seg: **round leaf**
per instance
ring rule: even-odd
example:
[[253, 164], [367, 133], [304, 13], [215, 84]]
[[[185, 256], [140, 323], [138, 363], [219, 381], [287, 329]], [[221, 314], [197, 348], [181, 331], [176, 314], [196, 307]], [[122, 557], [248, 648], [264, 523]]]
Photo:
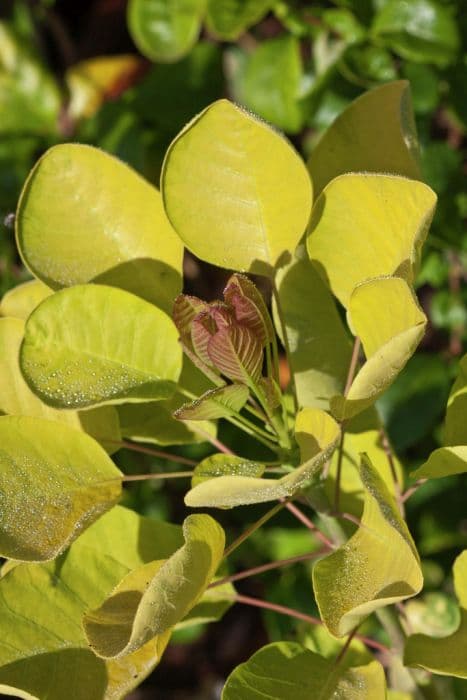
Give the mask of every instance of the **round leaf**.
[[177, 331], [171, 319], [162, 311], [136, 296], [119, 289], [98, 285], [85, 285], [63, 290], [46, 299], [28, 319], [20, 357], [22, 371], [35, 393], [49, 405], [65, 408], [81, 408], [97, 404], [147, 401], [168, 398], [173, 392], [181, 371], [182, 360]]
[[18, 319], [26, 320], [30, 314], [38, 304], [53, 293], [51, 289], [38, 280], [32, 280], [21, 284], [8, 291], [3, 297], [0, 303], [0, 315], [7, 317], [12, 317]]
[[295, 151], [283, 138], [266, 125], [225, 99], [214, 103], [188, 124], [170, 146], [164, 162], [161, 185], [166, 211], [173, 226], [189, 249], [202, 259], [222, 267], [268, 275], [284, 253], [294, 249], [303, 233], [309, 217], [312, 196], [310, 179], [304, 165]]
[[88, 526], [118, 501], [121, 493], [121, 473], [115, 466], [103, 449], [90, 437], [67, 426], [39, 418], [5, 416], [0, 418], [0, 442], [2, 446], [0, 457], [0, 553], [4, 557], [27, 561], [45, 561], [55, 557]]
[[16, 229], [18, 246], [26, 266], [48, 286], [54, 289], [94, 281], [127, 289], [168, 310], [181, 287], [182, 243], [171, 227], [164, 213], [160, 193], [124, 163], [96, 148], [78, 144], [62, 144], [49, 149], [33, 169], [23, 189], [17, 210]]

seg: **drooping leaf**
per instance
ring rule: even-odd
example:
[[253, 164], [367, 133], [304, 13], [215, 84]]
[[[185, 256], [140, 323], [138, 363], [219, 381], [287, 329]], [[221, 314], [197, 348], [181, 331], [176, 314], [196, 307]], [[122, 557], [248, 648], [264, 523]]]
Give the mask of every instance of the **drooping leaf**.
[[234, 274], [228, 281], [223, 293], [225, 302], [234, 308], [235, 317], [237, 321], [250, 327], [253, 332], [258, 336], [263, 344], [271, 343], [274, 336], [274, 332], [271, 320], [266, 305], [262, 296], [258, 289], [250, 279], [244, 275]]
[[265, 465], [261, 463], [235, 456], [219, 453], [210, 456], [201, 461], [195, 468], [191, 483], [192, 488], [206, 481], [223, 476], [233, 476], [260, 477], [264, 474]]
[[188, 124], [170, 146], [164, 162], [161, 185], [166, 212], [173, 226], [187, 246], [201, 259], [231, 269], [269, 275], [282, 254], [295, 248], [306, 227], [311, 205], [311, 185], [306, 168], [290, 145], [269, 127], [226, 100], [221, 100], [214, 103]]
[[26, 561], [45, 561], [55, 558], [88, 526], [118, 501], [121, 493], [121, 473], [115, 466], [103, 449], [90, 437], [65, 425], [39, 418], [11, 416], [1, 416], [0, 421], [0, 503], [0, 550], [3, 557]]
[[265, 698], [274, 698], [274, 700], [310, 700], [314, 698], [321, 700], [330, 700], [340, 697], [350, 700], [375, 700], [386, 696], [386, 687], [383, 667], [375, 660], [367, 665], [350, 668], [345, 664], [336, 664], [333, 659], [327, 659], [294, 642], [275, 642], [260, 649], [246, 662], [237, 667], [228, 678], [222, 694], [222, 700], [261, 700]]
[[404, 656], [404, 663], [409, 666], [423, 668], [437, 674], [454, 676], [461, 678], [467, 678], [467, 657], [465, 651], [467, 647], [467, 550], [457, 557], [453, 567], [454, 585], [460, 607], [461, 619], [458, 629], [450, 636], [439, 639], [420, 634], [412, 635], [407, 641]]
[[261, 20], [273, 4], [272, 0], [208, 0], [207, 17], [207, 25], [210, 31], [222, 39], [231, 41], [235, 40], [251, 26]]
[[317, 562], [313, 570], [313, 584], [317, 603], [324, 623], [333, 635], [341, 637], [348, 633], [372, 612], [382, 607], [415, 595], [422, 589], [423, 581], [419, 558], [411, 536], [394, 500], [383, 481], [366, 456], [362, 455], [360, 474], [366, 492], [364, 508], [360, 527], [350, 540], [333, 553]]
[[419, 467], [412, 475], [415, 479], [424, 478], [439, 478], [467, 472], [467, 445], [461, 445], [439, 448], [433, 451], [426, 462]]
[[419, 165], [416, 130], [411, 101], [410, 88], [408, 81], [394, 81], [377, 87], [364, 93], [349, 105], [327, 130], [313, 151], [308, 162], [308, 166], [312, 179], [316, 197], [332, 179], [340, 175], [351, 172], [376, 172], [400, 175], [419, 180], [421, 175]]
[[38, 280], [32, 280], [21, 284], [13, 288], [6, 293], [1, 300], [0, 305], [0, 315], [6, 317], [11, 317], [19, 319], [26, 320], [30, 314], [38, 304], [53, 293], [51, 289]]
[[452, 7], [446, 6], [436, 0], [411, 0], [410, 4], [402, 0], [390, 0], [382, 5], [374, 20], [372, 28], [374, 35], [383, 39], [396, 52], [408, 60], [423, 63], [434, 63], [440, 66], [445, 66], [454, 60], [460, 41], [458, 27], [453, 16]]
[[400, 277], [379, 277], [362, 283], [355, 288], [350, 298], [349, 305], [350, 322], [356, 336], [360, 337], [367, 360], [356, 376], [346, 396], [337, 396], [331, 399], [331, 408], [334, 415], [340, 420], [350, 418], [370, 406], [392, 382], [414, 352], [424, 333], [427, 320], [408, 284]]
[[18, 318], [2, 318], [0, 322], [0, 414], [36, 417], [63, 423], [78, 430], [82, 430], [90, 434], [110, 452], [114, 451], [121, 438], [118, 416], [114, 407], [110, 406], [101, 407], [83, 412], [53, 409], [42, 402], [30, 389], [22, 376], [18, 362], [20, 348], [24, 333], [24, 323]]
[[83, 620], [84, 629], [91, 646], [97, 655], [106, 658], [119, 658], [140, 648], [151, 639], [168, 631], [187, 614], [199, 600], [213, 577], [223, 555], [225, 540], [223, 529], [208, 515], [192, 515], [185, 520], [183, 528], [185, 544], [167, 560], [155, 560], [128, 573], [101, 606], [85, 614]]
[[210, 420], [226, 417], [240, 411], [243, 407], [248, 399], [249, 391], [246, 385], [239, 384], [230, 385], [210, 390], [194, 401], [183, 405], [174, 412], [175, 419], [184, 420], [193, 420], [197, 421]]
[[446, 416], [444, 436], [444, 443], [447, 445], [458, 445], [467, 444], [467, 427], [466, 423], [467, 405], [467, 354], [460, 361], [458, 370], [459, 374], [452, 388], [448, 401]]
[[29, 384], [42, 400], [55, 407], [80, 408], [99, 404], [147, 401], [166, 398], [173, 394], [181, 370], [182, 360], [176, 329], [170, 318], [162, 311], [136, 296], [122, 290], [101, 285], [80, 285], [58, 292], [44, 301], [28, 319], [20, 357], [21, 368]]
[[167, 558], [183, 543], [181, 528], [139, 516], [134, 512], [117, 506], [104, 515], [82, 534], [59, 560], [45, 564], [20, 564], [0, 580], [0, 623], [3, 631], [0, 641], [0, 692], [35, 699], [63, 700], [65, 696], [78, 700], [120, 700], [145, 678], [159, 661], [170, 636], [169, 632], [150, 642], [137, 652], [120, 660], [104, 662], [92, 653], [85, 637], [81, 622], [85, 610], [99, 606], [112, 589], [131, 570], [149, 561]]
[[[337, 393], [343, 391], [351, 354], [351, 344], [347, 333], [339, 316], [331, 293], [309, 260], [298, 258], [279, 271], [276, 280], [281, 307], [285, 323], [290, 354], [290, 361], [297, 390], [299, 405], [325, 409], [329, 409], [329, 399]], [[282, 339], [282, 330], [276, 303], [273, 308], [276, 329]]]
[[163, 209], [160, 193], [125, 164], [96, 148], [79, 144], [62, 144], [49, 149], [33, 169], [23, 189], [18, 206], [16, 224], [18, 246], [26, 266], [47, 285], [54, 289], [94, 281], [119, 287], [137, 294], [168, 311], [181, 288], [182, 243], [170, 225]]
[[128, 7], [128, 27], [134, 41], [138, 48], [145, 56], [153, 61], [162, 62], [169, 62], [176, 61], [189, 51], [195, 42], [200, 30], [201, 21], [205, 8], [206, 0], [142, 0], [130, 0]]
[[378, 174], [347, 174], [336, 178], [326, 186], [314, 205], [307, 238], [307, 247], [310, 258], [341, 303], [347, 308], [352, 291], [358, 283], [377, 276], [399, 274], [412, 283], [419, 250], [424, 241], [434, 212], [436, 196], [432, 190], [422, 183], [400, 177]]
[[318, 409], [304, 409], [298, 414], [296, 422], [296, 437], [301, 449], [302, 465], [279, 479], [257, 478], [242, 476], [221, 476], [199, 484], [186, 494], [185, 503], [191, 507], [231, 507], [286, 498], [299, 490], [316, 475], [330, 457], [339, 440], [340, 432], [338, 424], [326, 413]]
[[298, 38], [291, 35], [285, 35], [280, 37], [264, 41], [257, 45], [253, 52], [248, 54], [236, 81], [236, 90], [241, 103], [254, 112], [269, 122], [289, 133], [298, 133], [303, 125], [305, 114], [299, 101], [300, 91], [303, 79], [303, 69]]

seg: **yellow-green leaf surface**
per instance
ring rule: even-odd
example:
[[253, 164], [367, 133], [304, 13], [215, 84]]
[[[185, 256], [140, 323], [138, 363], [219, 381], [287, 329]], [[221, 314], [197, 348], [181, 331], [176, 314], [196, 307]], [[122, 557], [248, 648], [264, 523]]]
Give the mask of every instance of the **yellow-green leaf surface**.
[[331, 416], [319, 409], [303, 409], [297, 416], [295, 429], [297, 441], [300, 447], [302, 464], [290, 473], [279, 479], [256, 478], [244, 476], [222, 476], [200, 483], [185, 495], [185, 503], [191, 507], [229, 507], [269, 501], [287, 497], [295, 493], [315, 476], [332, 454], [339, 440], [340, 430], [338, 425]]
[[458, 376], [452, 388], [448, 401], [446, 416], [444, 436], [444, 443], [447, 445], [462, 445], [467, 444], [467, 422], [466, 418], [467, 412], [467, 354], [460, 360], [458, 371]]
[[58, 292], [44, 301], [28, 318], [20, 356], [21, 369], [33, 391], [49, 405], [65, 408], [82, 408], [98, 404], [147, 401], [169, 398], [173, 393], [182, 368], [182, 353], [178, 340], [178, 333], [172, 321], [164, 312], [140, 298], [122, 290], [102, 285], [80, 285]]
[[[295, 381], [299, 405], [303, 406], [329, 409], [329, 398], [343, 391], [351, 354], [351, 344], [347, 333], [337, 311], [332, 295], [310, 261], [305, 258], [297, 259], [278, 272], [276, 279], [281, 307], [285, 323], [290, 353], [290, 361]], [[273, 305], [275, 326], [282, 340], [282, 330], [277, 305]]]
[[79, 144], [62, 144], [49, 149], [33, 169], [23, 189], [17, 210], [16, 225], [17, 242], [22, 258], [29, 269], [47, 285], [54, 289], [94, 281], [126, 289], [169, 311], [173, 301], [181, 288], [182, 243], [170, 225], [164, 212], [160, 193], [124, 163], [96, 148]]
[[404, 656], [404, 663], [409, 666], [419, 667], [441, 675], [449, 675], [467, 679], [467, 549], [456, 560], [453, 567], [454, 585], [460, 607], [461, 619], [459, 627], [451, 636], [438, 639], [419, 634], [409, 637], [406, 646]]
[[199, 484], [214, 478], [227, 475], [255, 477], [261, 477], [266, 469], [264, 464], [232, 455], [220, 453], [209, 456], [201, 461], [195, 468], [191, 484], [193, 488]]
[[69, 410], [59, 410], [52, 408], [41, 401], [30, 389], [22, 376], [18, 362], [20, 348], [24, 333], [24, 322], [17, 318], [1, 318], [0, 323], [0, 414], [36, 417], [63, 423], [78, 430], [82, 430], [90, 434], [110, 452], [114, 451], [121, 438], [118, 415], [114, 406], [105, 406], [81, 412]]
[[242, 384], [234, 384], [210, 390], [194, 401], [185, 404], [176, 410], [174, 414], [176, 418], [183, 421], [188, 420], [200, 421], [203, 420], [210, 420], [227, 417], [241, 410], [248, 399], [249, 394], [249, 390], [247, 386]]
[[153, 61], [162, 62], [171, 62], [176, 61], [189, 51], [195, 42], [199, 34], [202, 16], [206, 5], [206, 0], [130, 0], [128, 7], [128, 26], [133, 39], [138, 48], [145, 56]]
[[223, 556], [225, 537], [223, 530], [209, 515], [191, 515], [185, 521], [183, 527], [185, 544], [166, 561], [156, 560], [130, 572], [118, 585], [100, 607], [85, 614], [83, 621], [85, 632], [91, 646], [97, 655], [107, 658], [121, 657], [138, 649], [153, 638], [168, 631], [189, 612], [199, 600], [212, 579]]
[[1, 416], [0, 424], [0, 552], [3, 557], [26, 561], [46, 561], [55, 557], [87, 527], [119, 500], [121, 493], [121, 473], [115, 466], [103, 449], [90, 437], [65, 425], [39, 418], [8, 416]]
[[246, 662], [237, 667], [228, 678], [222, 694], [222, 700], [289, 700], [334, 700], [341, 698], [348, 700], [384, 700], [386, 696], [386, 687], [384, 670], [379, 662], [373, 661], [367, 665], [350, 668], [345, 664], [335, 663], [335, 659], [327, 659], [294, 642], [275, 642], [260, 649]]
[[322, 620], [333, 635], [341, 637], [347, 634], [364, 619], [377, 609], [415, 595], [422, 589], [423, 581], [419, 558], [411, 536], [394, 500], [383, 481], [364, 454], [359, 472], [366, 491], [364, 508], [359, 529], [347, 542], [330, 555], [318, 561], [313, 570], [313, 585]]
[[379, 277], [362, 283], [355, 288], [350, 298], [349, 307], [349, 322], [356, 336], [360, 338], [367, 360], [356, 376], [346, 396], [338, 396], [331, 399], [331, 408], [334, 415], [340, 420], [350, 418], [373, 404], [386, 388], [391, 384], [413, 354], [424, 334], [427, 320], [419, 305], [411, 288], [401, 277]]
[[11, 317], [19, 319], [26, 320], [30, 314], [38, 304], [53, 293], [51, 289], [38, 280], [31, 280], [15, 287], [7, 292], [3, 297], [0, 303], [0, 315], [6, 317]]
[[411, 101], [409, 81], [393, 81], [366, 92], [354, 101], [342, 112], [328, 129], [312, 152], [308, 164], [316, 194], [319, 194], [330, 181], [339, 175], [350, 172], [377, 172], [401, 175], [409, 178], [420, 179], [420, 172], [416, 130]]
[[233, 41], [246, 31], [252, 25], [257, 23], [268, 11], [273, 4], [272, 0], [208, 0], [207, 15], [207, 25], [210, 31], [224, 40]]
[[85, 612], [100, 605], [110, 592], [129, 571], [152, 560], [169, 558], [183, 542], [181, 528], [140, 516], [133, 512], [117, 506], [104, 515], [82, 534], [59, 560], [45, 564], [19, 564], [0, 580], [0, 692], [35, 700], [64, 700], [120, 700], [145, 678], [159, 661], [171, 632], [150, 642], [137, 652], [117, 661], [104, 661], [96, 657], [89, 648], [82, 626], [82, 617]]
[[422, 478], [439, 478], [456, 474], [467, 472], [467, 445], [455, 446], [440, 448], [433, 451], [426, 462], [420, 468], [413, 472], [412, 476], [417, 479]]
[[383, 275], [400, 274], [412, 283], [419, 249], [424, 242], [435, 208], [436, 196], [432, 190], [423, 183], [396, 176], [377, 174], [348, 174], [337, 177], [326, 186], [314, 205], [308, 232], [307, 245], [309, 257], [341, 303], [347, 308], [352, 291], [356, 285], [368, 279]]
[[[341, 490], [340, 503], [343, 510], [351, 513], [358, 517], [361, 516], [366, 491], [360, 476], [360, 455], [365, 452], [392, 495], [396, 495], [394, 480], [387, 454], [383, 448], [381, 434], [375, 410], [371, 408], [369, 415], [363, 413], [351, 420], [346, 424], [343, 442], [343, 454], [341, 466]], [[330, 504], [334, 502], [336, 472], [337, 472], [338, 455], [336, 450], [331, 461], [328, 478], [325, 483], [324, 488]], [[392, 459], [398, 478], [399, 487], [403, 487], [404, 474], [401, 464], [394, 454]]]
[[161, 185], [165, 208], [172, 225], [190, 250], [202, 259], [222, 267], [269, 275], [280, 258], [294, 249], [305, 230], [310, 213], [312, 194], [310, 179], [305, 166], [290, 144], [267, 125], [226, 100], [219, 100], [211, 105], [187, 125], [170, 146], [164, 162]]

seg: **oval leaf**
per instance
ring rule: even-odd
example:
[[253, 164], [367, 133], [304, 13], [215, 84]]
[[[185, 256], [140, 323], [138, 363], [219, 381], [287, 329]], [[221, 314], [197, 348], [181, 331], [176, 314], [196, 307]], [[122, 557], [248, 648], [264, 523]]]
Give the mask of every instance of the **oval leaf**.
[[133, 39], [140, 50], [145, 56], [153, 61], [162, 62], [169, 62], [176, 61], [189, 51], [195, 42], [199, 33], [202, 15], [205, 8], [206, 0], [151, 0], [130, 0], [128, 7], [128, 26]]
[[30, 314], [38, 305], [42, 301], [54, 292], [39, 280], [32, 280], [21, 284], [8, 291], [3, 297], [0, 303], [0, 315], [19, 319], [26, 320]]
[[223, 530], [209, 515], [191, 515], [185, 521], [183, 527], [185, 544], [166, 561], [154, 561], [130, 572], [120, 583], [100, 607], [85, 614], [83, 621], [85, 632], [90, 644], [97, 655], [106, 658], [119, 658], [140, 648], [151, 639], [166, 632], [185, 616], [199, 600], [213, 577], [223, 556], [225, 538]]
[[348, 700], [382, 700], [386, 695], [385, 671], [379, 662], [374, 661], [367, 665], [350, 668], [345, 664], [336, 663], [334, 659], [327, 659], [294, 642], [275, 642], [260, 649], [246, 662], [237, 667], [228, 678], [222, 694], [222, 700], [262, 700], [269, 698], [276, 700], [309, 700], [313, 699], [326, 700], [341, 698]]
[[433, 451], [426, 462], [410, 476], [416, 479], [423, 478], [439, 478], [467, 472], [467, 445], [439, 448]]
[[410, 636], [407, 642], [404, 655], [404, 663], [409, 666], [413, 666], [425, 669], [437, 674], [453, 676], [461, 678], [467, 678], [467, 657], [465, 651], [467, 647], [467, 549], [456, 560], [453, 567], [455, 591], [460, 605], [461, 620], [458, 629], [451, 636], [438, 639], [419, 634]]
[[93, 281], [120, 287], [139, 295], [169, 311], [174, 298], [181, 289], [182, 244], [165, 216], [159, 192], [124, 163], [96, 148], [79, 144], [62, 144], [49, 149], [33, 169], [23, 189], [17, 210], [16, 229], [18, 246], [26, 266], [47, 285], [55, 289]]
[[263, 475], [265, 468], [264, 464], [239, 457], [222, 453], [209, 456], [200, 462], [195, 468], [191, 484], [193, 488], [199, 484], [214, 478], [225, 476], [236, 476], [259, 477]]
[[113, 588], [129, 571], [150, 561], [169, 557], [183, 542], [181, 528], [138, 515], [134, 512], [117, 506], [104, 515], [79, 537], [58, 561], [45, 564], [19, 564], [0, 580], [0, 624], [3, 631], [0, 640], [0, 691], [22, 697], [61, 700], [66, 697], [76, 700], [116, 700], [124, 697], [149, 674], [159, 661], [170, 637], [170, 631], [153, 640], [136, 652], [118, 661], [104, 661], [93, 654], [85, 637], [81, 622], [85, 611], [100, 605]]
[[162, 311], [136, 296], [119, 289], [97, 285], [84, 285], [60, 291], [44, 301], [28, 319], [20, 357], [21, 368], [28, 382], [36, 394], [49, 405], [65, 408], [81, 408], [97, 404], [147, 401], [169, 397], [173, 393], [180, 374], [182, 361], [177, 331], [170, 318]]
[[349, 318], [356, 336], [361, 339], [367, 360], [356, 376], [346, 396], [338, 396], [331, 399], [331, 408], [334, 415], [340, 420], [347, 419], [359, 413], [373, 404], [386, 388], [391, 384], [413, 354], [425, 331], [427, 320], [418, 303], [412, 290], [403, 279], [396, 277], [381, 277], [370, 280], [357, 286], [350, 297], [349, 308]]
[[207, 25], [210, 31], [224, 40], [232, 41], [236, 39], [250, 27], [260, 21], [273, 4], [273, 0], [208, 0], [208, 4]]
[[46, 561], [54, 558], [89, 525], [119, 500], [121, 492], [121, 473], [100, 446], [88, 436], [64, 425], [38, 418], [5, 416], [0, 418], [0, 440], [2, 447], [0, 455], [0, 552], [4, 557], [27, 561]]
[[352, 291], [356, 285], [368, 279], [383, 275], [401, 274], [411, 283], [414, 276], [413, 270], [418, 251], [425, 239], [435, 208], [436, 196], [430, 188], [422, 183], [395, 176], [376, 174], [347, 174], [336, 178], [326, 186], [314, 205], [307, 238], [307, 246], [309, 257], [341, 303], [347, 308]]
[[420, 172], [416, 130], [411, 101], [409, 81], [395, 81], [384, 84], [364, 93], [351, 103], [337, 118], [327, 130], [311, 154], [308, 164], [316, 196], [320, 193], [329, 182], [340, 175], [351, 172], [376, 172], [400, 175], [415, 179], [420, 179]]
[[418, 554], [411, 536], [394, 500], [383, 481], [364, 454], [359, 472], [366, 491], [364, 508], [360, 527], [350, 540], [330, 555], [317, 562], [313, 570], [313, 586], [321, 617], [331, 634], [341, 637], [347, 634], [364, 619], [377, 609], [415, 595], [422, 589], [423, 581]]
[[279, 479], [256, 478], [244, 476], [222, 476], [199, 484], [186, 494], [185, 503], [191, 507], [230, 507], [270, 501], [288, 497], [295, 493], [316, 475], [330, 457], [339, 442], [340, 428], [331, 416], [318, 409], [305, 409], [297, 415], [296, 436], [301, 448], [303, 464], [290, 473]]
[[110, 452], [114, 452], [121, 439], [118, 416], [114, 407], [110, 406], [101, 407], [83, 412], [53, 409], [41, 401], [30, 389], [22, 376], [19, 365], [19, 352], [24, 333], [24, 323], [20, 319], [12, 318], [0, 319], [0, 413], [11, 415], [36, 417], [64, 423], [78, 430], [82, 430], [90, 434]]
[[190, 250], [202, 259], [222, 267], [269, 275], [283, 253], [294, 249], [303, 233], [308, 220], [311, 204], [311, 183], [305, 167], [298, 155], [286, 141], [266, 125], [226, 100], [221, 100], [214, 103], [188, 124], [170, 146], [164, 161], [161, 184], [165, 207], [172, 225]]
[[458, 371], [458, 376], [452, 388], [448, 401], [445, 424], [444, 441], [445, 445], [458, 445], [467, 444], [467, 427], [465, 417], [467, 413], [467, 354], [460, 360]]

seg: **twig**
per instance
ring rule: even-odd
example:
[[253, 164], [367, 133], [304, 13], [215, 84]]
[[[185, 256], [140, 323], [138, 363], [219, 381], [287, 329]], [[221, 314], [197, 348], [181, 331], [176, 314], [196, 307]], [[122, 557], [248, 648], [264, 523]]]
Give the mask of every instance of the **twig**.
[[427, 479], [426, 478], [422, 478], [417, 481], [410, 487], [401, 495], [401, 499], [402, 503], [405, 503], [425, 482], [426, 484]]
[[132, 481], [157, 480], [158, 479], [185, 478], [193, 476], [194, 472], [190, 471], [186, 471], [184, 472], [175, 472], [147, 474], [133, 475], [125, 475], [122, 479], [123, 482]]
[[289, 501], [285, 501], [285, 506], [289, 511], [317, 537], [328, 549], [335, 549], [334, 543], [323, 534], [317, 527], [296, 505]]
[[349, 634], [344, 645], [341, 649], [339, 653], [334, 661], [334, 667], [338, 666], [342, 660], [356, 634], [358, 624]]
[[224, 558], [228, 557], [235, 549], [247, 539], [254, 532], [277, 513], [286, 506], [286, 502], [280, 502], [268, 511], [258, 520], [250, 526], [236, 539], [224, 550]]
[[236, 454], [227, 446], [219, 440], [198, 426], [193, 426], [192, 424], [191, 429], [194, 432], [196, 432], [203, 437], [221, 452], [225, 454], [232, 455]]
[[105, 437], [97, 437], [102, 442], [115, 445], [126, 449], [161, 458], [190, 466], [196, 466], [197, 462], [191, 459], [163, 451], [157, 450], [139, 445], [126, 441], [118, 441], [109, 439]]
[[207, 588], [211, 588], [253, 576], [271, 570], [293, 564], [318, 558], [326, 553], [327, 549], [322, 549], [317, 551], [285, 559], [279, 560], [255, 567], [248, 569], [212, 582]]
[[[290, 346], [288, 340], [286, 324], [283, 314], [279, 293], [275, 281], [272, 283], [272, 291], [281, 327], [283, 343], [285, 350], [290, 370], [291, 368], [291, 355]], [[299, 407], [297, 390], [294, 373], [290, 371], [292, 390], [295, 412], [298, 412]]]
[[384, 427], [380, 427], [380, 433], [381, 445], [386, 455], [394, 484], [396, 493], [396, 499], [403, 518], [405, 514], [402, 496], [402, 492], [395, 465], [394, 458], [387, 434]]

